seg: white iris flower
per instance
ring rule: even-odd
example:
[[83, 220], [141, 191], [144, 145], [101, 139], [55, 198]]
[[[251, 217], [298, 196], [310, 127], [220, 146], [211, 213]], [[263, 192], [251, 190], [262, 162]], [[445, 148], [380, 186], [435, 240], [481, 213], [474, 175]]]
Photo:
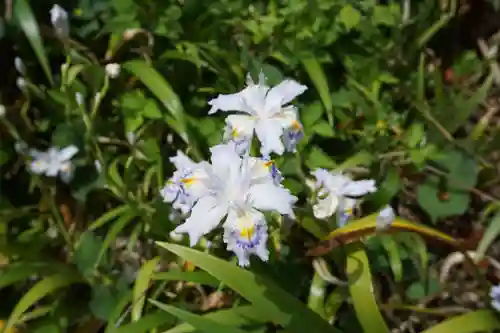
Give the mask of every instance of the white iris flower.
[[313, 207], [313, 211], [315, 218], [324, 219], [332, 216], [337, 210], [339, 208], [348, 214], [350, 209], [351, 213], [356, 201], [348, 197], [358, 197], [376, 191], [375, 182], [374, 180], [366, 180], [354, 181], [347, 176], [340, 173], [331, 173], [323, 169], [317, 169], [313, 174], [316, 178], [316, 182], [313, 187], [316, 190], [318, 190], [318, 201]]
[[[269, 211], [276, 211], [283, 215], [287, 215], [294, 218], [292, 206], [297, 200], [287, 189], [275, 183], [266, 160], [246, 156], [244, 159], [238, 154], [235, 143], [216, 145], [211, 148], [211, 165], [203, 168], [206, 173], [203, 178], [194, 178], [193, 182], [198, 183], [197, 193], [187, 191], [196, 197], [196, 201], [187, 220], [174, 231], [178, 233], [188, 233], [190, 240], [190, 246], [195, 245], [201, 237], [214, 229], [225, 219], [225, 239], [228, 247], [236, 253], [240, 259], [240, 263], [244, 263], [244, 257], [254, 252], [264, 259], [265, 257], [263, 250], [256, 252], [259, 248], [258, 244], [265, 244], [267, 233], [263, 225], [265, 221], [262, 212]], [[238, 252], [234, 250], [236, 246], [240, 246]]]
[[71, 160], [79, 151], [77, 147], [73, 145], [68, 146], [68, 147], [61, 149], [54, 147], [50, 147], [45, 153], [34, 149], [30, 150], [29, 154], [33, 159], [29, 166], [30, 171], [36, 174], [44, 174], [50, 177], [54, 177], [59, 174], [61, 178], [64, 182], [69, 182], [73, 178], [74, 172], [73, 164]]
[[165, 202], [173, 203], [172, 208], [179, 210], [184, 214], [188, 214], [201, 193], [198, 190], [204, 190], [203, 181], [208, 176], [205, 169], [209, 166], [207, 162], [195, 163], [180, 151], [178, 151], [176, 156], [169, 158], [176, 168], [176, 170], [171, 178], [167, 182], [164, 188], [161, 189], [160, 194], [163, 198]]
[[[248, 75], [247, 87], [235, 94], [221, 95], [208, 102], [211, 107], [209, 114], [213, 114], [219, 110], [240, 112], [244, 114], [229, 115], [226, 119], [226, 126], [224, 138], [226, 142], [230, 140], [236, 143], [237, 151], [241, 154], [248, 150], [253, 136], [254, 130], [261, 144], [261, 155], [268, 155], [273, 152], [279, 155], [283, 154], [285, 148], [289, 151], [295, 151], [295, 145], [302, 136], [302, 126], [299, 121], [296, 107], [288, 104], [297, 96], [303, 93], [308, 88], [293, 80], [285, 80], [273, 88], [266, 85], [262, 72], [256, 85]], [[281, 139], [283, 135], [285, 147]]]

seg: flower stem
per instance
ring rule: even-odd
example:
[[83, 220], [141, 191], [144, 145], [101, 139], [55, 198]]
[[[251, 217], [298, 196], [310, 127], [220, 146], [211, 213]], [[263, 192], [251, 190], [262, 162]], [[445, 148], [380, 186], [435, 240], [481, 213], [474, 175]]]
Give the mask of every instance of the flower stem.
[[54, 197], [54, 193], [50, 193], [50, 191], [46, 191], [46, 193], [45, 193], [48, 198], [49, 205], [52, 212], [55, 218], [56, 224], [56, 226], [58, 230], [62, 235], [69, 248], [70, 252], [73, 252], [74, 249], [70, 234], [68, 232], [65, 226], [64, 221], [58, 209], [57, 208]]

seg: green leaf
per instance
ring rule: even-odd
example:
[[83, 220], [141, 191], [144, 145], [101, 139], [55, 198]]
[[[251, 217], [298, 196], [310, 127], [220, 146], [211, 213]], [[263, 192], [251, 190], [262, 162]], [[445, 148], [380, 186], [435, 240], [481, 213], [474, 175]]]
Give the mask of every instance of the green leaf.
[[380, 235], [379, 237], [382, 245], [387, 252], [389, 258], [389, 262], [394, 278], [395, 282], [401, 282], [403, 275], [403, 267], [400, 254], [399, 248], [397, 242], [389, 235]]
[[488, 95], [488, 93], [494, 81], [494, 76], [492, 72], [487, 78], [484, 82], [480, 87], [475, 89], [475, 93], [469, 99], [465, 100], [462, 98], [456, 98], [453, 100], [454, 104], [454, 108], [448, 111], [453, 112], [453, 117], [449, 117], [449, 112], [443, 113], [439, 120], [443, 126], [448, 132], [453, 133], [469, 119], [471, 115], [478, 107], [482, 103], [484, 103]]
[[111, 210], [104, 214], [91, 224], [88, 229], [91, 231], [97, 229], [101, 227], [115, 218], [123, 214], [128, 214], [130, 210], [131, 212], [131, 207], [127, 205], [122, 205]]
[[427, 250], [427, 245], [424, 239], [419, 235], [415, 233], [403, 232], [393, 235], [397, 242], [405, 245], [412, 255], [413, 254], [417, 256], [418, 262], [417, 266], [418, 266], [422, 280], [427, 278], [427, 274], [429, 262], [429, 254]]
[[175, 322], [176, 318], [172, 316], [168, 315], [163, 311], [159, 311], [154, 313], [148, 314], [144, 316], [137, 321], [121, 326], [117, 329], [112, 332], [117, 333], [145, 333], [151, 330], [168, 324], [172, 324]]
[[167, 272], [163, 272], [154, 274], [152, 278], [154, 280], [179, 281], [184, 281], [189, 282], [216, 287], [220, 286], [220, 282], [212, 276], [206, 272], [202, 271], [195, 271], [193, 272], [177, 270], [170, 270]]
[[328, 319], [325, 313], [325, 295], [327, 282], [323, 280], [323, 278], [315, 272], [312, 279], [311, 285], [309, 289], [309, 294], [307, 303], [309, 308], [310, 308], [317, 313], [322, 317], [328, 320]]
[[276, 67], [272, 65], [264, 63], [261, 68], [267, 80], [267, 83], [271, 86], [277, 85], [278, 84], [283, 81], [283, 75], [280, 70]]
[[126, 213], [122, 215], [117, 219], [108, 232], [104, 240], [101, 248], [99, 252], [98, 257], [95, 264], [96, 268], [99, 265], [111, 243], [115, 240], [118, 235], [125, 227], [136, 215], [134, 211], [131, 210]]
[[253, 304], [262, 316], [264, 318], [277, 323], [290, 332], [301, 333], [306, 331], [326, 333], [329, 332], [338, 332], [318, 315], [303, 304], [298, 300], [267, 279], [240, 268], [229, 262], [199, 251], [179, 245], [157, 242], [158, 245], [191, 262], [196, 266], [205, 270], [229, 287], [237, 292]]
[[92, 313], [96, 318], [106, 321], [110, 318], [110, 316], [114, 311], [120, 303], [123, 296], [127, 291], [128, 286], [123, 280], [119, 280], [117, 285], [112, 284], [106, 285], [94, 285], [92, 288], [92, 297], [89, 306]]
[[48, 60], [45, 51], [38, 24], [27, 0], [16, 0], [14, 2], [13, 13], [27, 38], [47, 78], [51, 85], [53, 85], [53, 80]]
[[312, 127], [312, 131], [313, 131], [317, 134], [323, 137], [334, 137], [334, 132], [332, 126], [331, 126], [326, 122], [320, 122]]
[[345, 5], [341, 10], [339, 14], [339, 19], [341, 23], [343, 23], [347, 30], [350, 30], [355, 27], [359, 24], [361, 19], [361, 15], [360, 12], [351, 5]]
[[423, 333], [447, 333], [451, 332], [456, 333], [464, 333], [487, 332], [492, 332], [493, 330], [500, 329], [500, 322], [497, 315], [490, 310], [478, 310], [448, 319], [422, 332]]
[[0, 276], [0, 289], [4, 288], [17, 282], [23, 281], [35, 274], [48, 274], [46, 273], [54, 274], [64, 269], [67, 270], [67, 266], [63, 265], [48, 263], [17, 262], [8, 265], [2, 269]]
[[246, 332], [238, 328], [218, 323], [202, 316], [196, 315], [186, 311], [179, 309], [175, 307], [163, 304], [154, 300], [148, 300], [159, 308], [173, 315], [197, 328], [202, 331], [208, 333], [244, 333]]
[[417, 200], [419, 204], [429, 215], [435, 223], [439, 218], [463, 214], [467, 210], [470, 200], [470, 196], [468, 192], [464, 191], [454, 190], [447, 192], [447, 198], [440, 198], [440, 190], [438, 184], [438, 178], [435, 176], [428, 176], [425, 182], [417, 187]]
[[355, 167], [360, 166], [369, 166], [372, 162], [374, 158], [373, 155], [365, 151], [360, 151], [346, 160], [339, 166], [335, 168], [335, 171], [341, 171]]
[[[229, 309], [221, 310], [209, 313], [203, 316], [203, 317], [211, 320], [215, 322], [227, 325], [236, 326], [240, 326], [253, 324], [261, 322], [262, 318], [259, 313], [254, 306], [247, 305], [245, 306], [241, 306]], [[191, 333], [200, 330], [198, 330], [189, 323], [183, 323], [163, 333]]]
[[441, 159], [435, 161], [447, 169], [448, 178], [448, 186], [452, 188], [463, 189], [468, 189], [473, 187], [476, 185], [478, 176], [478, 168], [473, 158], [458, 150], [450, 150], [442, 153]]
[[100, 248], [102, 247], [102, 241], [97, 238], [91, 231], [86, 231], [81, 235], [79, 243], [77, 247], [73, 256], [73, 260], [77, 267], [80, 272], [85, 276], [90, 275], [94, 271], [94, 267], [99, 255]]
[[85, 144], [83, 139], [85, 135], [86, 129], [83, 121], [78, 120], [58, 124], [52, 134], [52, 144], [61, 148], [66, 147], [70, 145], [76, 145], [77, 147], [81, 147]]
[[305, 163], [309, 169], [321, 168], [325, 168], [329, 169], [333, 168], [337, 165], [336, 164], [332, 159], [331, 157], [318, 147], [314, 146], [311, 150], [308, 155]]
[[144, 118], [153, 119], [160, 119], [164, 116], [163, 115], [156, 102], [156, 101], [149, 99], [146, 103], [142, 111], [142, 114]]
[[373, 11], [373, 16], [372, 18], [373, 24], [378, 25], [385, 25], [390, 27], [396, 25], [397, 22], [396, 17], [394, 13], [391, 9], [391, 7], [384, 5], [375, 5]]
[[478, 245], [476, 252], [479, 257], [480, 258], [484, 257], [488, 249], [493, 242], [500, 234], [500, 212], [497, 212], [493, 217], [489, 225], [483, 235], [483, 236]]
[[23, 295], [14, 308], [4, 328], [4, 332], [8, 331], [11, 328], [18, 322], [23, 314], [32, 306], [41, 299], [58, 289], [68, 286], [81, 280], [79, 276], [75, 274], [58, 274], [46, 278], [37, 283], [27, 292]]
[[325, 108], [329, 124], [333, 126], [333, 105], [331, 97], [327, 79], [321, 65], [316, 58], [310, 57], [301, 59], [301, 61], [306, 71], [314, 85], [320, 96], [322, 102]]
[[323, 113], [324, 108], [321, 102], [317, 101], [308, 105], [303, 108], [303, 112], [301, 112], [301, 119], [302, 123], [306, 130], [307, 130], [320, 120]]
[[372, 202], [378, 207], [382, 207], [390, 203], [391, 199], [397, 194], [402, 186], [402, 181], [400, 177], [396, 168], [392, 167], [387, 169], [385, 179], [381, 183], [377, 191], [368, 197], [371, 203]]
[[365, 332], [378, 332], [376, 333], [390, 332], [378, 307], [374, 293], [374, 289], [372, 283], [372, 277], [367, 256], [364, 250], [357, 244], [352, 244], [348, 246], [348, 252], [346, 272], [348, 276], [349, 286], [349, 291], [352, 298], [354, 309], [362, 327]]
[[405, 143], [409, 146], [407, 147], [414, 148], [418, 146], [421, 142], [425, 135], [425, 130], [423, 124], [419, 123], [414, 123], [409, 127], [404, 136]]
[[430, 274], [423, 279], [413, 283], [407, 287], [405, 291], [406, 297], [412, 301], [416, 301], [420, 300], [425, 297], [431, 295], [440, 291], [439, 280], [435, 277]]
[[157, 257], [150, 260], [143, 264], [137, 275], [136, 280], [133, 291], [133, 305], [131, 315], [133, 321], [137, 321], [140, 319], [144, 305], [146, 297], [146, 292], [149, 288], [149, 284], [154, 273], [160, 260], [160, 257]]
[[175, 123], [170, 121], [169, 124], [186, 143], [188, 143], [188, 137], [185, 116], [185, 112], [180, 99], [166, 80], [152, 67], [142, 60], [132, 60], [123, 64], [123, 68], [130, 72], [131, 74], [136, 76], [162, 103], [171, 114], [175, 120]]

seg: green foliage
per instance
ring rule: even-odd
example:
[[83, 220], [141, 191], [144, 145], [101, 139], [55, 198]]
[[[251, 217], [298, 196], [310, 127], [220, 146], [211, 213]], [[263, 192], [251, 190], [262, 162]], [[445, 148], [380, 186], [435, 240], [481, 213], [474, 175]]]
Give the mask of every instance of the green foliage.
[[[458, 0], [442, 1], [271, 1], [221, 0], [212, 1], [80, 0], [59, 3], [69, 13], [69, 38], [58, 35], [50, 16], [52, 1], [15, 0], [0, 21], [4, 82], [0, 91], [0, 281], [0, 332], [99, 332], [113, 333], [142, 332], [350, 332], [472, 332], [499, 329], [500, 321], [490, 308], [488, 275], [478, 266], [460, 267], [453, 281], [439, 281], [438, 273], [451, 249], [428, 247], [426, 241], [447, 241], [454, 252], [477, 247], [472, 259], [493, 261], [500, 229], [497, 156], [500, 136], [491, 100], [498, 78], [493, 37], [487, 55], [452, 44], [456, 14], [468, 11]], [[267, 213], [269, 260], [264, 263], [251, 257], [249, 268], [238, 267], [219, 228], [203, 236], [195, 249], [187, 248], [188, 237], [171, 232], [187, 219], [159, 194], [176, 169], [170, 158], [180, 150], [197, 163], [208, 158], [210, 148], [223, 142], [226, 111], [208, 117], [208, 101], [220, 94], [233, 94], [244, 88], [248, 75], [257, 83], [262, 73], [271, 87], [292, 78], [308, 89], [290, 104], [298, 109], [297, 125], [303, 135], [295, 151], [271, 157], [284, 178], [282, 185], [298, 198], [294, 208], [296, 223], [276, 213]], [[337, 227], [347, 212], [339, 201], [336, 214], [318, 219], [318, 201], [332, 199], [316, 186], [312, 172], [319, 168], [347, 174], [356, 179], [373, 179], [378, 190], [358, 199], [353, 218], [377, 212], [388, 204], [418, 224], [393, 222], [386, 233], [372, 225], [362, 230], [347, 218], [347, 233]], [[37, 173], [37, 152], [70, 147], [79, 149], [55, 175]], [[462, 299], [460, 292], [474, 292], [479, 298], [476, 304], [457, 304], [472, 311], [461, 315], [443, 314], [450, 302]], [[339, 229], [339, 236], [327, 244], [322, 260], [305, 257], [308, 248]], [[474, 290], [455, 290], [463, 273], [475, 281]], [[461, 243], [464, 230], [485, 231], [481, 240], [469, 247], [476, 234]], [[259, 139], [251, 144], [251, 155], [259, 156]], [[441, 48], [458, 50], [457, 54], [442, 54]], [[451, 235], [430, 231], [442, 228]], [[453, 294], [447, 300], [441, 290]]]

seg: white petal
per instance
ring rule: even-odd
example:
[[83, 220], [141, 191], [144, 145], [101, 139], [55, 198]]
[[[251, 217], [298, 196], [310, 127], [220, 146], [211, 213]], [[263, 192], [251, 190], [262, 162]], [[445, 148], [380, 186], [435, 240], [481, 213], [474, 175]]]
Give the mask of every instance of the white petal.
[[248, 199], [254, 208], [264, 211], [276, 211], [283, 215], [287, 215], [294, 219], [295, 216], [293, 210], [293, 206], [297, 200], [297, 197], [293, 196], [286, 188], [277, 186], [271, 182], [270, 183], [256, 184], [251, 186], [248, 192]]
[[[48, 153], [44, 152], [34, 149], [29, 149], [27, 153], [27, 154], [35, 159], [45, 158], [48, 155], [46, 154]], [[24, 149], [26, 147], [26, 143], [25, 145], [24, 142], [20, 145], [20, 149]]]
[[343, 187], [342, 192], [343, 195], [355, 196], [359, 196], [374, 192], [377, 190], [375, 186], [375, 181], [373, 180], [361, 180], [359, 181], [352, 181], [347, 184]]
[[248, 115], [229, 115], [226, 119], [226, 124], [229, 124], [235, 133], [232, 135], [248, 136], [252, 136], [254, 130], [256, 117]]
[[249, 113], [251, 114], [253, 111], [249, 107], [246, 102], [244, 97], [248, 89], [252, 87], [248, 87], [237, 93], [231, 94], [221, 94], [217, 97], [209, 101], [208, 103], [211, 107], [208, 113], [210, 115], [215, 113], [220, 110], [225, 112], [230, 111], [237, 111]]
[[195, 164], [190, 158], [185, 155], [182, 151], [178, 150], [176, 156], [172, 157], [169, 158], [169, 160], [178, 170], [190, 168], [194, 166]]
[[340, 209], [342, 209], [344, 211], [349, 211], [353, 210], [358, 201], [358, 200], [351, 198], [343, 197], [340, 203]]
[[279, 105], [284, 105], [290, 102], [297, 96], [303, 93], [307, 88], [306, 86], [302, 85], [297, 82], [293, 80], [284, 80], [279, 84], [271, 89], [268, 93], [266, 99], [266, 109], [273, 108]]
[[62, 167], [62, 164], [58, 162], [60, 161], [54, 160], [52, 160], [48, 162], [47, 170], [46, 170], [45, 174], [50, 177], [54, 177], [58, 174]]
[[79, 150], [76, 146], [72, 145], [69, 146], [64, 148], [59, 151], [58, 157], [60, 162], [62, 162], [70, 160], [73, 156], [77, 154]]
[[216, 198], [212, 197], [203, 197], [196, 203], [192, 209], [190, 217], [182, 225], [178, 226], [175, 230], [176, 233], [188, 233], [190, 240], [190, 246], [194, 246], [198, 242], [200, 238], [216, 228], [223, 218], [227, 213], [228, 207], [225, 205], [220, 205]]
[[220, 177], [235, 177], [238, 172], [241, 165], [241, 158], [237, 152], [235, 143], [230, 142], [226, 144], [220, 144], [210, 148], [211, 156], [212, 167], [215, 174]]
[[273, 160], [268, 157], [258, 158], [250, 157], [248, 163], [250, 175], [252, 184], [263, 183], [269, 182], [270, 177], [276, 185], [280, 185], [282, 178], [281, 172], [277, 168]]
[[238, 259], [238, 264], [243, 267], [250, 265], [249, 259], [250, 255], [255, 254], [263, 261], [267, 261], [269, 257], [269, 252], [267, 248], [267, 226], [264, 215], [260, 212], [254, 209], [248, 210], [231, 210], [228, 215], [226, 223], [224, 225], [224, 233], [223, 237], [224, 241], [227, 245], [227, 249], [234, 252]]
[[73, 179], [74, 175], [74, 168], [71, 162], [67, 162], [62, 165], [59, 173], [62, 181], [66, 183], [68, 183]]
[[259, 140], [261, 144], [261, 148], [260, 150], [262, 155], [269, 155], [273, 152], [279, 155], [282, 155], [284, 151], [284, 146], [281, 140], [281, 136], [283, 132], [283, 128], [281, 123], [277, 120], [271, 119], [267, 119], [258, 121], [256, 125], [256, 133]]
[[332, 194], [331, 194], [326, 197], [327, 198], [321, 199], [319, 199], [317, 203], [313, 206], [313, 213], [316, 218], [321, 219], [326, 219], [332, 216], [335, 212], [338, 206], [339, 200], [339, 199], [336, 195]]
[[35, 174], [41, 174], [45, 173], [48, 167], [48, 164], [46, 160], [44, 159], [34, 159], [29, 165], [29, 170]]

